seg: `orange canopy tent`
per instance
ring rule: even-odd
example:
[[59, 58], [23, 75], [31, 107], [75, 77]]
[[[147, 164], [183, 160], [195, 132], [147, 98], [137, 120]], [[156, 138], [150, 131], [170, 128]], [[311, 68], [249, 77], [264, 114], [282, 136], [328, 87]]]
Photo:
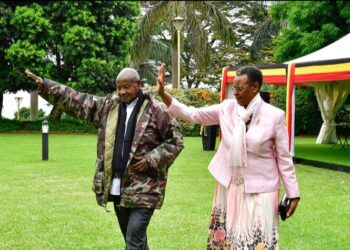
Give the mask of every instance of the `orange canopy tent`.
[[[272, 64], [258, 67], [262, 70], [264, 84], [287, 85], [286, 114], [287, 125], [290, 138], [290, 145], [292, 153], [294, 153], [294, 109], [295, 105], [294, 98], [294, 94], [295, 86], [308, 86], [314, 88], [316, 97], [318, 102], [322, 117], [324, 122], [319, 133], [316, 143], [336, 143], [335, 124], [334, 120], [336, 113], [343, 104], [350, 92], [350, 33], [337, 41], [317, 51], [310, 54], [282, 64]], [[233, 96], [230, 84], [232, 84], [238, 67], [227, 66], [223, 68], [222, 75], [221, 98], [222, 100]]]

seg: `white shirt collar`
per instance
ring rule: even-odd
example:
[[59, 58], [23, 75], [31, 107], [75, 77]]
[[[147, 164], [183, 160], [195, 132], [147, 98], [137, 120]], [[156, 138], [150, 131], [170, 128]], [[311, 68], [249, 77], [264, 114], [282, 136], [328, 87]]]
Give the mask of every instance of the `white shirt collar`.
[[127, 109], [133, 109], [135, 107], [138, 100], [138, 96], [136, 99], [128, 104], [126, 104]]

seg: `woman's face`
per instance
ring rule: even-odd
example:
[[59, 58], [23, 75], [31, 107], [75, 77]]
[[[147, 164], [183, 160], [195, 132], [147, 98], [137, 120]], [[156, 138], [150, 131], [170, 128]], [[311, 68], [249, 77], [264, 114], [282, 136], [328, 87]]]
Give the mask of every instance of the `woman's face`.
[[234, 95], [237, 100], [238, 104], [246, 108], [250, 102], [255, 96], [258, 92], [259, 85], [257, 82], [253, 83], [249, 83], [247, 75], [243, 75], [239, 76], [236, 76], [234, 80], [232, 89]]

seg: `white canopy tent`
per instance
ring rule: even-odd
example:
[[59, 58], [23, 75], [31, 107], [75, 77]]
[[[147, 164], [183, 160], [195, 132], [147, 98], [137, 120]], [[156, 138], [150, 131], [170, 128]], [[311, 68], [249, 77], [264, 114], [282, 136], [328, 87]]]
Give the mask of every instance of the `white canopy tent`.
[[345, 58], [350, 58], [350, 34], [347, 34], [347, 35], [327, 46], [314, 52], [296, 59], [290, 60], [292, 61], [285, 62], [286, 64], [293, 63], [297, 63], [314, 62], [321, 61], [338, 59]]
[[[316, 143], [320, 144], [333, 143], [337, 142], [335, 123], [335, 117], [338, 110], [343, 104], [350, 92], [350, 33], [337, 41], [317, 51], [302, 57], [280, 64], [263, 65], [259, 67], [263, 73], [263, 80], [264, 84], [287, 85], [286, 116], [286, 120], [288, 129], [290, 150], [294, 155], [294, 129], [295, 95], [295, 86], [309, 86], [315, 88], [315, 93], [321, 113], [324, 122], [319, 133]], [[225, 66], [222, 72], [221, 99], [223, 100], [232, 95], [230, 84], [233, 84], [238, 66]]]
[[337, 111], [341, 108], [350, 92], [350, 33], [335, 42], [317, 51], [299, 58], [284, 63], [290, 65], [295, 65], [294, 79], [294, 83], [309, 86], [314, 88], [316, 97], [318, 102], [322, 117], [323, 123], [316, 142], [317, 144], [328, 143], [336, 143], [337, 139], [335, 125], [335, 118]]

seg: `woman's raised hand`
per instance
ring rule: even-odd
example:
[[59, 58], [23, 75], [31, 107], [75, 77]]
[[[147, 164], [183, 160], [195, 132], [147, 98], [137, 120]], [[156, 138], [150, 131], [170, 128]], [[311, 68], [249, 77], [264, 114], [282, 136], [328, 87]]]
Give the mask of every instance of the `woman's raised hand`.
[[165, 91], [164, 87], [165, 79], [165, 69], [164, 64], [161, 64], [158, 75], [157, 80], [156, 90], [158, 93], [158, 94], [162, 99], [166, 106], [170, 106], [172, 101], [172, 96], [166, 92]]
[[27, 69], [26, 68], [25, 73], [26, 75], [34, 80], [37, 84], [39, 86], [43, 84], [43, 80], [42, 78], [37, 76], [38, 75], [33, 74], [32, 72]]
[[164, 89], [165, 75], [165, 69], [164, 64], [161, 64], [159, 68], [159, 71], [157, 79], [156, 90], [161, 97], [164, 93]]

